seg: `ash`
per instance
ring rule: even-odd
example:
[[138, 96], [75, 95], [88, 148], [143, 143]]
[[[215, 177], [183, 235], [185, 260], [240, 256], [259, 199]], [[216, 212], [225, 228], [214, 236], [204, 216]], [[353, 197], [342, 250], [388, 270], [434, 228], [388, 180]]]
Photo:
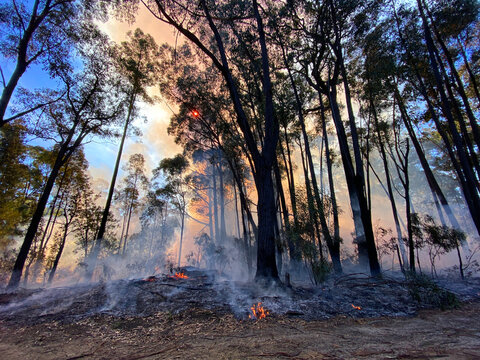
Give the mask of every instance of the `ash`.
[[319, 286], [294, 286], [288, 287], [281, 285], [261, 286], [251, 282], [241, 282], [230, 280], [215, 272], [186, 267], [182, 270], [189, 278], [180, 279], [170, 275], [159, 275], [141, 279], [119, 280], [108, 282], [32, 290], [22, 289], [15, 292], [5, 292], [0, 294], [0, 321], [19, 324], [32, 324], [50, 321], [74, 322], [87, 317], [104, 314], [122, 317], [141, 317], [153, 315], [159, 312], [177, 314], [190, 309], [205, 309], [221, 314], [233, 313], [238, 319], [248, 319], [249, 310], [252, 305], [261, 302], [263, 307], [269, 312], [269, 316], [283, 316], [299, 318], [306, 320], [318, 320], [341, 316], [357, 318], [389, 316], [389, 317], [412, 316], [421, 308], [442, 307], [444, 303], [430, 300], [437, 298], [443, 301], [442, 295], [447, 301], [454, 301], [446, 305], [458, 306], [459, 302], [480, 301], [480, 281], [475, 279], [464, 282], [455, 282], [444, 279], [435, 283], [431, 281], [425, 284], [386, 275], [379, 279], [375, 279], [360, 273], [344, 275], [330, 278]]

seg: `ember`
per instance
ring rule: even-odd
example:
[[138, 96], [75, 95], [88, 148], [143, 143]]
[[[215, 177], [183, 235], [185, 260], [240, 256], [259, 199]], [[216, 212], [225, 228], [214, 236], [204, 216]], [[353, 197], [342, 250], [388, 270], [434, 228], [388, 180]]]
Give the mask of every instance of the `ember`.
[[156, 281], [156, 277], [154, 276], [150, 276], [142, 280], [148, 282], [152, 282]]
[[177, 272], [173, 277], [173, 278], [180, 279], [188, 279], [188, 276], [183, 273], [184, 272], [180, 273]]
[[250, 319], [259, 319], [266, 318], [267, 315], [269, 315], [269, 312], [264, 309], [261, 305], [263, 303], [259, 302], [258, 304], [254, 305], [249, 309], [253, 312], [249, 316]]
[[360, 306], [356, 306], [353, 304], [351, 304], [352, 307], [357, 310], [361, 310], [362, 308]]

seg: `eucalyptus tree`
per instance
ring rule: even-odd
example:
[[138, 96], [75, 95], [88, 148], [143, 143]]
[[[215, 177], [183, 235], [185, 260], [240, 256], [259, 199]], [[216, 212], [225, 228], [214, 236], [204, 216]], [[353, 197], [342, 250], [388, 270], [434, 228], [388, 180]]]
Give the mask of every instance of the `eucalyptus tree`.
[[165, 176], [166, 182], [165, 186], [158, 189], [158, 193], [167, 199], [176, 209], [180, 215], [180, 234], [178, 260], [178, 267], [180, 267], [185, 221], [187, 214], [188, 196], [188, 188], [187, 184], [188, 180], [185, 176], [185, 172], [187, 169], [189, 164], [186, 158], [180, 154], [178, 154], [172, 158], [166, 158], [161, 161], [159, 165], [154, 171], [154, 179], [162, 174]]
[[92, 26], [83, 35], [91, 40], [90, 44], [78, 50], [84, 63], [81, 71], [74, 73], [62, 73], [61, 78], [66, 91], [62, 100], [48, 105], [48, 110], [39, 114], [42, 118], [38, 123], [38, 128], [34, 130], [37, 135], [54, 142], [53, 148], [56, 154], [55, 160], [38, 201], [16, 260], [8, 286], [15, 289], [18, 285], [26, 259], [42, 218], [52, 190], [60, 170], [89, 136], [106, 136], [111, 134], [110, 126], [118, 117], [122, 111], [122, 105], [115, 96], [117, 83], [111, 71], [112, 67], [108, 57], [108, 51], [109, 41], [99, 30]]
[[[123, 199], [125, 202], [125, 212], [124, 217], [126, 221], [126, 225], [125, 234], [123, 234], [123, 228], [122, 233], [120, 240], [119, 248], [122, 247], [122, 254], [125, 255], [131, 219], [132, 214], [137, 210], [140, 204], [140, 189], [146, 190], [148, 187], [148, 180], [145, 174], [145, 160], [143, 154], [134, 154], [129, 157], [128, 162], [125, 167], [125, 170], [127, 174], [124, 180], [124, 186], [121, 191], [123, 194]], [[123, 240], [123, 246], [121, 245]]]
[[[376, 16], [378, 2], [342, 1], [327, 0], [320, 2], [307, 2], [302, 10], [305, 15], [299, 16], [300, 9], [293, 9], [298, 27], [304, 34], [305, 43], [299, 61], [302, 65], [302, 72], [310, 85], [317, 91], [319, 99], [326, 95], [335, 127], [346, 180], [356, 233], [355, 242], [358, 246], [360, 262], [365, 265], [368, 261], [372, 275], [377, 275], [380, 270], [376, 249], [371, 217], [371, 212], [366, 196], [366, 189], [363, 158], [362, 158], [355, 115], [353, 109], [347, 66], [346, 47], [348, 43], [353, 44], [352, 37], [367, 21]], [[350, 146], [345, 125], [342, 119], [338, 94], [340, 90], [339, 85], [343, 85], [343, 91], [348, 117], [348, 128], [350, 136]]]
[[0, 68], [3, 88], [0, 100], [0, 128], [6, 123], [54, 102], [59, 98], [50, 99], [45, 102], [40, 99], [25, 110], [16, 112], [9, 107], [14, 92], [18, 85], [19, 81], [29, 67], [35, 65], [40, 66], [52, 76], [56, 76], [59, 69], [70, 69], [71, 65], [67, 62], [72, 46], [72, 42], [79, 40], [77, 36], [78, 26], [81, 21], [82, 6], [77, 0], [11, 0], [0, 3], [0, 26], [2, 30], [0, 34], [0, 54], [8, 61], [13, 60], [16, 64], [10, 75], [6, 70]]
[[[83, 190], [83, 195], [81, 199], [77, 221], [76, 230], [74, 234], [75, 235], [76, 251], [82, 253], [83, 257], [82, 263], [86, 261], [95, 241], [102, 214], [102, 208], [97, 203], [100, 197], [100, 193], [95, 193], [90, 185]], [[110, 219], [111, 223], [113, 223], [115, 219]]]
[[[441, 59], [437, 56], [438, 50], [434, 40], [432, 26], [429, 22], [427, 16], [427, 9], [423, 1], [417, 0], [417, 4], [423, 30], [423, 34], [427, 50], [428, 58], [433, 76], [436, 90], [439, 94], [441, 111], [446, 120], [452, 144], [458, 157], [458, 163], [455, 154], [451, 154], [452, 162], [457, 162], [457, 174], [461, 182], [463, 192], [473, 220], [478, 231], [480, 232], [480, 197], [478, 193], [478, 179], [472, 168], [472, 160], [474, 169], [478, 164], [476, 157], [475, 150], [471, 150], [468, 154], [468, 142], [466, 134], [463, 130], [465, 126], [464, 119], [455, 107], [455, 99], [452, 98], [448, 80], [444, 77]], [[460, 133], [457, 125], [460, 125]], [[465, 141], [467, 141], [467, 147], [465, 147]]]
[[[162, 45], [162, 78], [159, 85], [163, 96], [179, 105], [179, 112], [172, 116], [168, 130], [169, 134], [174, 135], [177, 143], [183, 146], [186, 152], [194, 156], [195, 152], [199, 151], [211, 159], [220, 158], [227, 164], [235, 181], [243, 211], [245, 212], [250, 226], [254, 229], [255, 237], [257, 228], [244, 189], [245, 172], [242, 163], [252, 164], [252, 159], [248, 152], [239, 129], [235, 122], [235, 116], [228, 92], [223, 85], [222, 80], [214, 67], [196, 63], [197, 56], [193, 51], [191, 46], [185, 44], [178, 48], [174, 49], [167, 45]], [[215, 178], [212, 172], [212, 183]], [[212, 196], [217, 197], [215, 191]]]
[[[394, 134], [392, 127], [396, 123], [395, 116], [396, 106], [392, 108], [393, 88], [398, 79], [398, 70], [399, 62], [396, 58], [396, 43], [388, 40], [389, 32], [389, 20], [379, 23], [366, 34], [362, 34], [356, 39], [362, 49], [359, 61], [361, 68], [357, 69], [358, 87], [359, 96], [373, 122], [373, 130], [372, 143], [376, 146], [383, 164], [383, 169], [385, 174], [386, 192], [390, 202], [397, 235], [397, 246], [402, 257], [398, 259], [403, 272], [408, 262], [395, 197], [393, 179], [389, 163], [389, 155]], [[387, 120], [392, 114], [393, 120]]]
[[[311, 203], [310, 206], [314, 213], [314, 222], [317, 229], [320, 245], [320, 234], [318, 220], [320, 220], [321, 232], [328, 248], [334, 269], [338, 273], [342, 273], [342, 267], [340, 261], [340, 240], [337, 232], [333, 238], [328, 225], [326, 214], [324, 207], [324, 202], [320, 194], [311, 151], [309, 136], [306, 129], [306, 104], [314, 102], [314, 90], [306, 84], [305, 77], [296, 75], [293, 71], [301, 67], [296, 61], [295, 49], [303, 44], [301, 40], [294, 40], [295, 35], [298, 35], [298, 31], [291, 31], [296, 26], [294, 21], [293, 26], [287, 21], [283, 20], [281, 16], [284, 11], [288, 11], [288, 5], [286, 9], [282, 9], [273, 19], [276, 28], [282, 29], [273, 36], [273, 43], [278, 47], [281, 54], [282, 64], [288, 75], [288, 80], [291, 90], [290, 96], [293, 100], [298, 122], [304, 145], [306, 166], [305, 179], [310, 179], [312, 185], [306, 184], [307, 195], [313, 191], [310, 198]], [[319, 244], [320, 255], [322, 255], [322, 250]]]
[[99, 228], [92, 258], [95, 259], [98, 255], [105, 232], [111, 204], [113, 196], [124, 144], [129, 127], [135, 118], [138, 111], [136, 105], [139, 100], [148, 103], [153, 103], [153, 98], [149, 96], [147, 90], [149, 86], [153, 86], [157, 80], [159, 75], [157, 56], [159, 55], [157, 46], [152, 36], [143, 33], [139, 28], [132, 32], [127, 33], [128, 40], [115, 47], [113, 55], [115, 61], [114, 68], [123, 78], [123, 87], [122, 92], [127, 103], [127, 110], [121, 139], [107, 197], [104, 210]]
[[165, 237], [165, 222], [168, 212], [167, 202], [161, 198], [155, 191], [149, 190], [146, 196], [146, 202], [140, 217], [141, 227], [141, 231], [145, 236], [145, 240], [149, 241], [147, 257], [152, 258], [156, 254], [164, 250], [166, 244]]
[[90, 189], [90, 180], [87, 172], [88, 168], [88, 164], [81, 149], [79, 149], [69, 160], [65, 169], [65, 182], [62, 188], [61, 220], [58, 225], [61, 228], [57, 231], [54, 245], [50, 247], [49, 269], [48, 282], [51, 283], [55, 275], [58, 265], [63, 254], [68, 237], [73, 233], [78, 231], [79, 222], [78, 222], [82, 206], [84, 202], [88, 197]]
[[[419, 18], [418, 9], [408, 7], [404, 4], [398, 7], [393, 7], [392, 16], [395, 26], [394, 36], [398, 39], [399, 54], [404, 66], [403, 78], [407, 81], [409, 86], [402, 92], [401, 85], [397, 84], [394, 88], [395, 97], [403, 120], [415, 147], [434, 197], [435, 204], [439, 202], [442, 206], [438, 205], [440, 216], [443, 209], [454, 227], [459, 228], [458, 223], [446, 198], [430, 168], [414, 129], [414, 123], [419, 120], [433, 123], [443, 143], [441, 150], [447, 153], [466, 203], [478, 233], [478, 183], [473, 170], [477, 162], [475, 152], [468, 147], [464, 141], [474, 135], [466, 135], [463, 115], [458, 111], [457, 100], [452, 98], [452, 92], [446, 89], [445, 83], [450, 80], [440, 73], [442, 68], [430, 26], [424, 10], [424, 16]], [[459, 30], [468, 28], [471, 17], [467, 10], [470, 2], [465, 2], [455, 7], [454, 13], [463, 11], [464, 15], [461, 21], [447, 25], [446, 17], [453, 21], [452, 16], [446, 16], [434, 26], [458, 34]], [[411, 98], [424, 100], [427, 111], [419, 116], [412, 115], [409, 111], [408, 100]], [[436, 3], [437, 9], [441, 14], [441, 9], [448, 9], [451, 4], [442, 1]], [[459, 133], [458, 129], [462, 129], [463, 133]]]
[[[157, 19], [170, 25], [189, 40], [202, 56], [200, 60], [206, 60], [213, 65], [223, 79], [235, 112], [236, 125], [240, 130], [253, 166], [253, 175], [258, 196], [258, 246], [256, 279], [269, 278], [278, 279], [278, 272], [275, 259], [275, 225], [276, 210], [272, 174], [272, 168], [275, 158], [278, 139], [278, 124], [274, 110], [269, 56], [266, 43], [264, 19], [258, 2], [230, 1], [214, 2], [203, 0], [193, 7], [189, 1], [162, 1], [142, 2]], [[249, 46], [255, 50], [255, 57], [246, 61], [251, 64], [262, 84], [260, 92], [262, 102], [257, 118], [249, 119], [251, 114], [247, 113], [245, 101], [242, 97], [239, 74], [233, 64], [232, 49], [236, 36], [235, 31], [256, 40], [250, 41]], [[139, 5], [137, 1], [122, 2], [128, 11]], [[256, 133], [261, 135], [261, 143], [257, 142]]]

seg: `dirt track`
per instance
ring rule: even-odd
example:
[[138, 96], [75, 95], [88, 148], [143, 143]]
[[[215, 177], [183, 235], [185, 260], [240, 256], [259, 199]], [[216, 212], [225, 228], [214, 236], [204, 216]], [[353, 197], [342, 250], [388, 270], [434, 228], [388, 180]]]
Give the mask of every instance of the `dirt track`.
[[415, 318], [391, 318], [357, 319], [341, 317], [323, 321], [306, 321], [284, 317], [271, 317], [257, 321], [239, 321], [231, 315], [220, 315], [206, 310], [191, 310], [178, 315], [160, 314], [144, 318], [121, 318], [102, 315], [88, 318], [73, 324], [46, 323], [25, 327], [0, 322], [0, 353], [2, 359], [166, 359], [274, 359], [281, 358], [308, 359], [472, 359], [480, 359], [480, 303], [473, 303], [456, 310], [442, 311], [437, 310], [423, 311]]

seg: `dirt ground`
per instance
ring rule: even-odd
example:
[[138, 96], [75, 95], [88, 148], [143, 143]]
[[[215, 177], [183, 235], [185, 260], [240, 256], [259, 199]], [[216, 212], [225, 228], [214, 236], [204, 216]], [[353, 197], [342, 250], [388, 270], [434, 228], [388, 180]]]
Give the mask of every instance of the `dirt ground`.
[[257, 321], [249, 320], [238, 320], [231, 314], [218, 314], [211, 311], [192, 309], [177, 315], [162, 313], [147, 317], [118, 317], [99, 315], [86, 318], [74, 323], [47, 322], [26, 327], [4, 322], [0, 324], [0, 358], [5, 360], [28, 359], [248, 359], [448, 359], [480, 359], [480, 303], [463, 304], [460, 309], [444, 311], [436, 310], [421, 311], [416, 317], [402, 318], [379, 318], [357, 319], [343, 316], [321, 321], [306, 321], [284, 316], [271, 316]]

